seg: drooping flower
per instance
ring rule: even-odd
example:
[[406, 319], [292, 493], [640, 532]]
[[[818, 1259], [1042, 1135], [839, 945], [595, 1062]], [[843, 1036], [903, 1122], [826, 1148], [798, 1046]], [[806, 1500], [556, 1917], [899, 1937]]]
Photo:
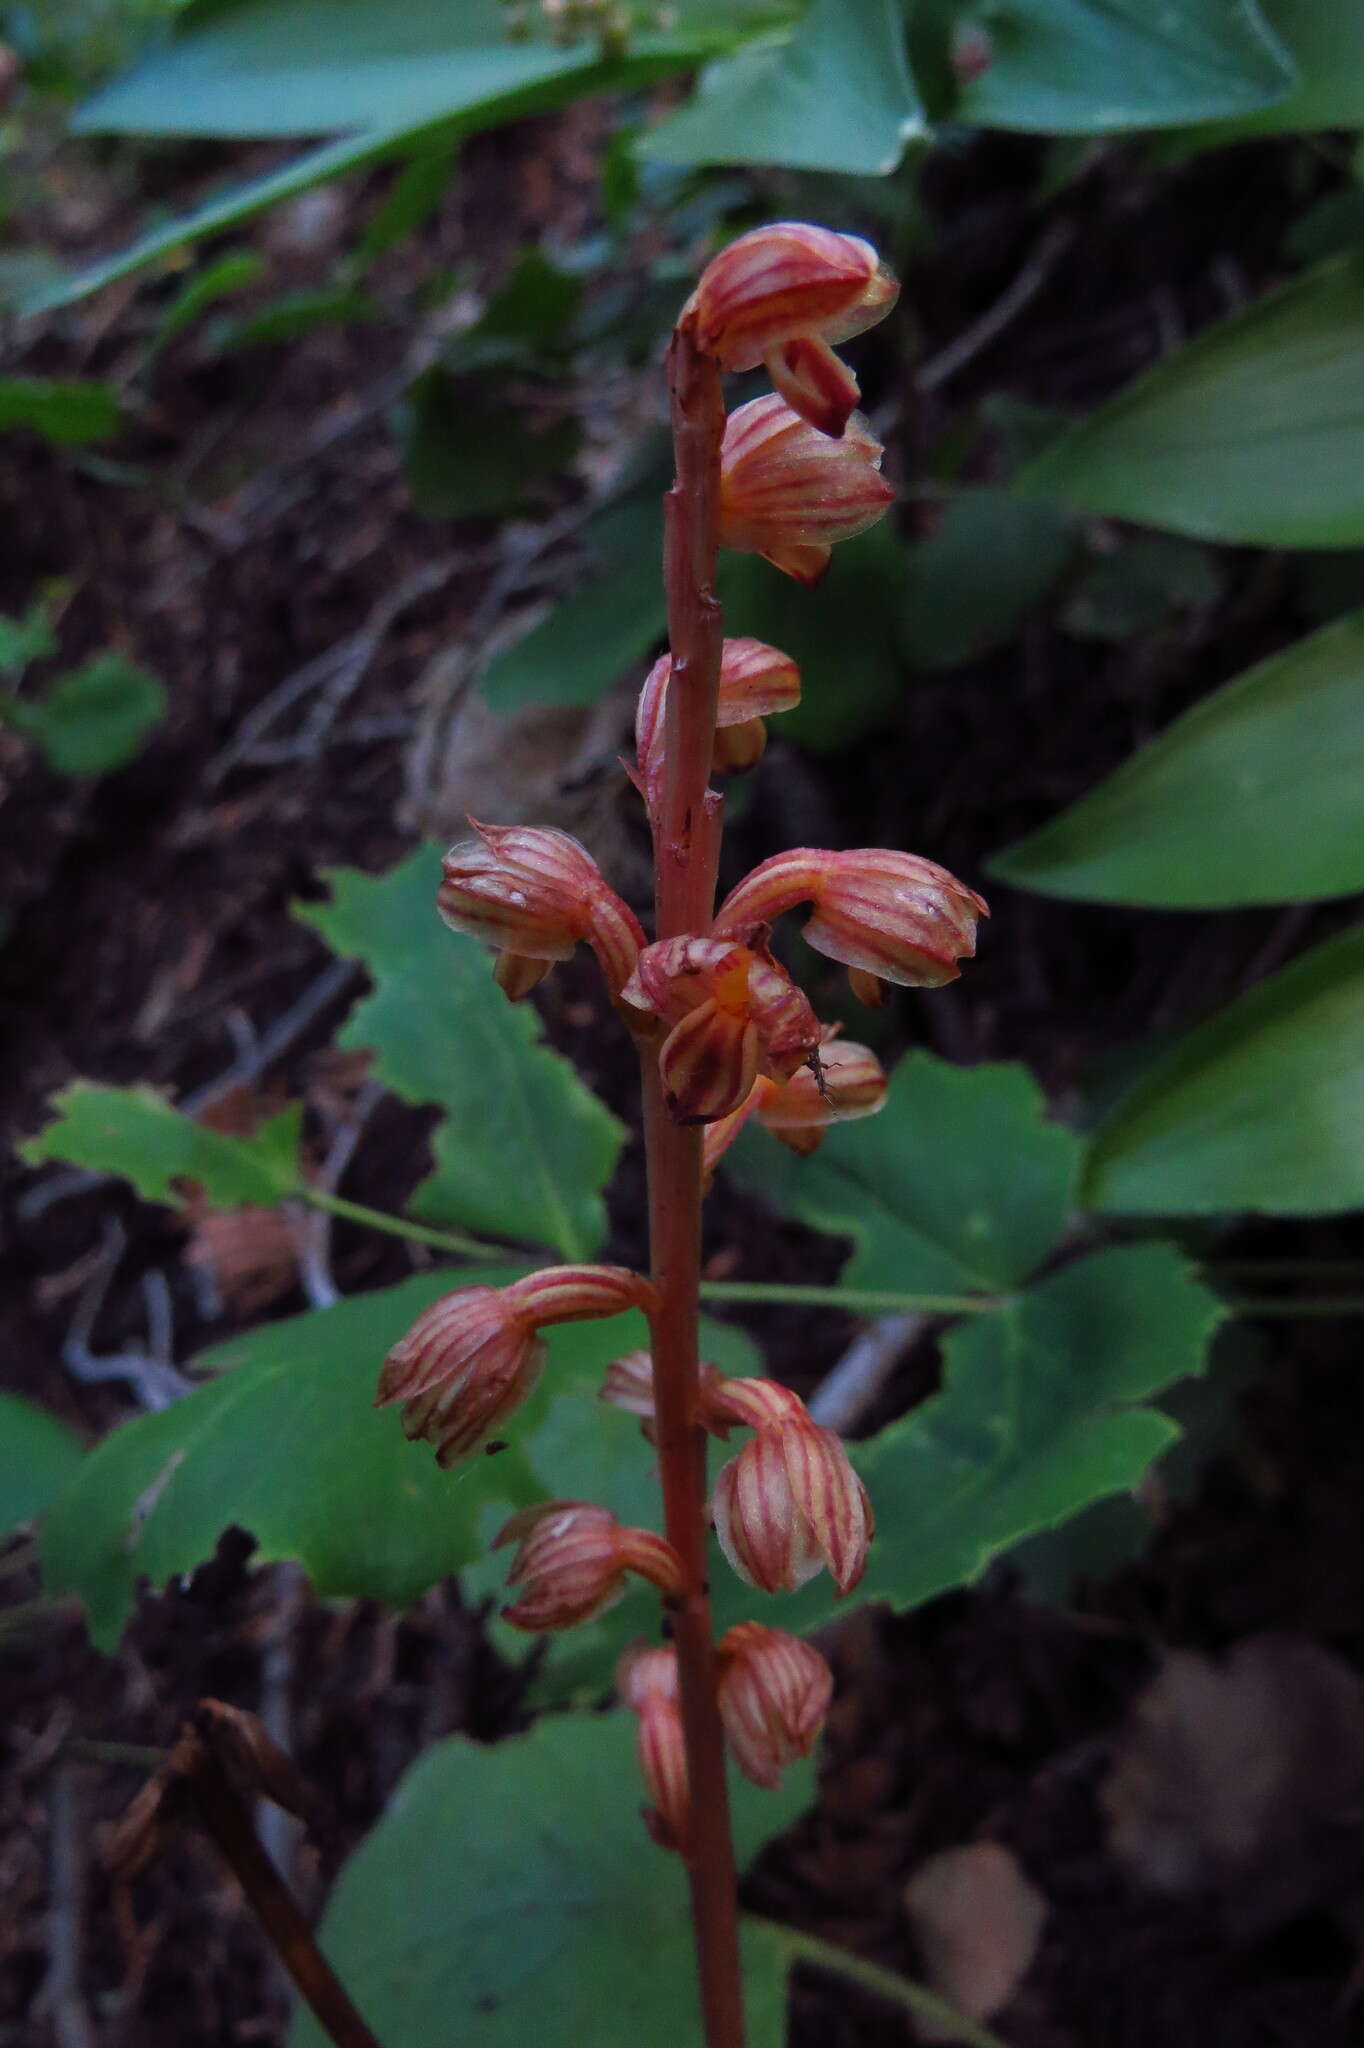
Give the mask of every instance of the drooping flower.
[[689, 1846], [690, 1806], [685, 1744], [680, 1705], [677, 1654], [672, 1647], [649, 1648], [638, 1644], [624, 1652], [617, 1667], [617, 1687], [626, 1706], [637, 1716], [636, 1750], [641, 1772], [654, 1806], [642, 1810], [651, 1837], [660, 1846], [685, 1856]]
[[[790, 657], [754, 638], [727, 638], [723, 644], [712, 767], [715, 772], [737, 772], [752, 766], [767, 745], [764, 718], [793, 708], [800, 701], [800, 671]], [[672, 662], [666, 654], [651, 669], [639, 696], [636, 723], [636, 745], [639, 781], [651, 810], [661, 799], [666, 747], [666, 693]]]
[[875, 1522], [866, 1492], [836, 1434], [807, 1420], [758, 1428], [754, 1436], [716, 1477], [712, 1506], [716, 1535], [733, 1569], [749, 1583], [767, 1592], [795, 1591], [827, 1565], [841, 1597], [860, 1582]]
[[752, 1117], [789, 1149], [805, 1156], [817, 1149], [830, 1125], [876, 1113], [885, 1105], [887, 1078], [876, 1055], [868, 1048], [847, 1040], [825, 1037], [815, 1061], [780, 1084], [760, 1075], [745, 1102], [728, 1116], [707, 1125], [704, 1136], [704, 1168], [708, 1177]]
[[939, 865], [908, 853], [876, 848], [835, 851], [799, 848], [774, 856], [754, 869], [723, 902], [711, 929], [718, 936], [740, 939], [750, 930], [764, 930], [784, 911], [808, 900], [814, 908], [803, 934], [810, 946], [850, 968], [855, 989], [867, 1000], [877, 1001], [883, 980], [907, 986], [937, 987], [959, 977], [958, 959], [974, 955], [977, 919], [989, 913], [984, 900]]
[[840, 440], [830, 439], [792, 409], [781, 396], [771, 394], [737, 408], [726, 423], [721, 460], [719, 539], [726, 548], [757, 553], [797, 580], [813, 586], [827, 569], [833, 543], [862, 533], [883, 516], [895, 496], [892, 486], [879, 474], [883, 450], [860, 415], [852, 414]]
[[626, 1574], [632, 1571], [653, 1583], [666, 1597], [677, 1598], [684, 1584], [677, 1554], [665, 1539], [643, 1529], [623, 1527], [609, 1509], [585, 1502], [555, 1501], [522, 1509], [510, 1519], [494, 1541], [494, 1549], [513, 1541], [517, 1544], [507, 1582], [522, 1589], [517, 1600], [502, 1611], [511, 1625], [532, 1633], [567, 1628], [603, 1612], [623, 1597]]
[[445, 856], [436, 906], [447, 926], [481, 940], [498, 951], [498, 982], [513, 1001], [522, 997], [556, 962], [569, 958], [580, 940], [592, 945], [614, 999], [631, 971], [644, 936], [637, 919], [618, 895], [608, 887], [593, 857], [571, 835], [549, 828], [487, 826], [473, 822], [475, 837], [458, 842]]
[[[709, 1433], [726, 1440], [735, 1426], [777, 1426], [794, 1421], [813, 1425], [801, 1397], [775, 1380], [726, 1376], [704, 1361], [699, 1365], [696, 1419]], [[647, 1350], [639, 1349], [618, 1357], [607, 1368], [599, 1396], [604, 1403], [640, 1417], [651, 1441], [655, 1416], [652, 1357]]]
[[810, 1058], [820, 1044], [820, 1028], [807, 999], [771, 956], [756, 932], [747, 945], [685, 935], [644, 947], [621, 995], [624, 1003], [659, 1017], [670, 1030], [660, 1050], [660, 1068], [670, 1110], [682, 1122], [707, 1122], [741, 1106], [760, 1072], [785, 1080]]
[[445, 1468], [469, 1454], [526, 1401], [538, 1381], [546, 1350], [538, 1331], [553, 1324], [615, 1315], [630, 1307], [652, 1307], [656, 1299], [652, 1285], [626, 1268], [579, 1265], [545, 1268], [501, 1289], [479, 1286], [453, 1291], [426, 1310], [388, 1355], [379, 1378], [376, 1406], [403, 1402], [403, 1430], [412, 1439], [424, 1438], [436, 1446], [437, 1462]]
[[832, 1672], [815, 1646], [787, 1633], [749, 1620], [730, 1628], [717, 1644], [718, 1702], [728, 1741], [741, 1770], [752, 1782], [767, 1789], [778, 1789], [783, 1769], [810, 1753], [824, 1723], [832, 1693]]
[[856, 379], [829, 346], [863, 331], [886, 316], [899, 289], [868, 242], [807, 223], [782, 222], [765, 225], [738, 238], [709, 262], [682, 317], [693, 320], [698, 346], [717, 357], [725, 369], [739, 371], [765, 364], [779, 394], [794, 409], [825, 435], [840, 436], [859, 396]]

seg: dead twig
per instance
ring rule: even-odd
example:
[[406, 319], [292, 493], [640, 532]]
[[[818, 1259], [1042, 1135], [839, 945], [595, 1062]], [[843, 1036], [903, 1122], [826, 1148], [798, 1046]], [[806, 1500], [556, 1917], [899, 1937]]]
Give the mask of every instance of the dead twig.
[[1075, 238], [1074, 226], [1065, 220], [1054, 222], [1039, 240], [1015, 278], [995, 303], [958, 335], [955, 340], [920, 366], [915, 378], [916, 388], [922, 392], [935, 391], [997, 340], [1030, 303], [1048, 280], [1056, 265]]

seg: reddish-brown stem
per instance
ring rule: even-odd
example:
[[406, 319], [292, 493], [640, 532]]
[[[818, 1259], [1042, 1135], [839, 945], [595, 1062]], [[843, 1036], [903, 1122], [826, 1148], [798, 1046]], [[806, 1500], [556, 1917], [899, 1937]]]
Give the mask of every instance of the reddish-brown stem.
[[[744, 2048], [736, 1883], [722, 1732], [716, 1696], [705, 1525], [706, 1437], [698, 1422], [698, 1322], [702, 1172], [702, 1132], [674, 1123], [663, 1098], [655, 1040], [642, 1040], [641, 1050], [653, 1281], [660, 1301], [651, 1323], [656, 1428], [667, 1534], [683, 1564], [684, 1591], [672, 1608], [690, 1791], [689, 1875], [706, 2048]], [[668, 361], [677, 475], [665, 501], [665, 574], [672, 667], [666, 702], [666, 767], [663, 791], [653, 819], [658, 939], [705, 930], [713, 911], [720, 831], [720, 800], [708, 791], [724, 624], [713, 586], [717, 551], [719, 464], [725, 417], [718, 364], [697, 351], [685, 327], [675, 336]]]

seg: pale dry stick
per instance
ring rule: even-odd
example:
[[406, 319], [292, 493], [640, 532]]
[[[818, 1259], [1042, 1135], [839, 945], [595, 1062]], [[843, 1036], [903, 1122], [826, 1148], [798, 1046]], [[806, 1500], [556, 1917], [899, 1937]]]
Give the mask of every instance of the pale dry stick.
[[83, 1994], [85, 1853], [88, 1830], [78, 1794], [76, 1763], [66, 1756], [58, 1761], [52, 1773], [49, 1797], [50, 1856], [50, 1899], [47, 1930], [48, 1966], [40, 2001], [51, 2014], [53, 2032], [58, 2048], [95, 2048], [95, 2029]]
[[932, 1318], [921, 1313], [903, 1313], [879, 1319], [860, 1334], [815, 1388], [807, 1404], [810, 1415], [819, 1424], [846, 1435], [857, 1426], [897, 1366], [931, 1326]]

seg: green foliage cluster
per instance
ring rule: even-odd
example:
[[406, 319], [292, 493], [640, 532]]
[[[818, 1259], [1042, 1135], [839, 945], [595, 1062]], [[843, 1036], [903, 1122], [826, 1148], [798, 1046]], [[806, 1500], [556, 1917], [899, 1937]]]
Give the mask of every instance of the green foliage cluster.
[[[124, 765], [138, 754], [148, 736], [167, 716], [167, 696], [161, 681], [117, 652], [107, 649], [74, 668], [56, 672], [39, 691], [20, 694], [18, 687], [29, 666], [50, 660], [58, 651], [57, 619], [68, 595], [65, 585], [52, 585], [19, 617], [0, 616], [0, 674], [11, 687], [0, 687], [0, 720], [34, 742], [54, 773], [74, 777], [96, 776]], [[59, 396], [54, 410], [63, 417], [69, 386], [51, 386]], [[67, 439], [67, 433], [55, 431], [52, 438]], [[0, 383], [0, 417], [5, 396]]]

